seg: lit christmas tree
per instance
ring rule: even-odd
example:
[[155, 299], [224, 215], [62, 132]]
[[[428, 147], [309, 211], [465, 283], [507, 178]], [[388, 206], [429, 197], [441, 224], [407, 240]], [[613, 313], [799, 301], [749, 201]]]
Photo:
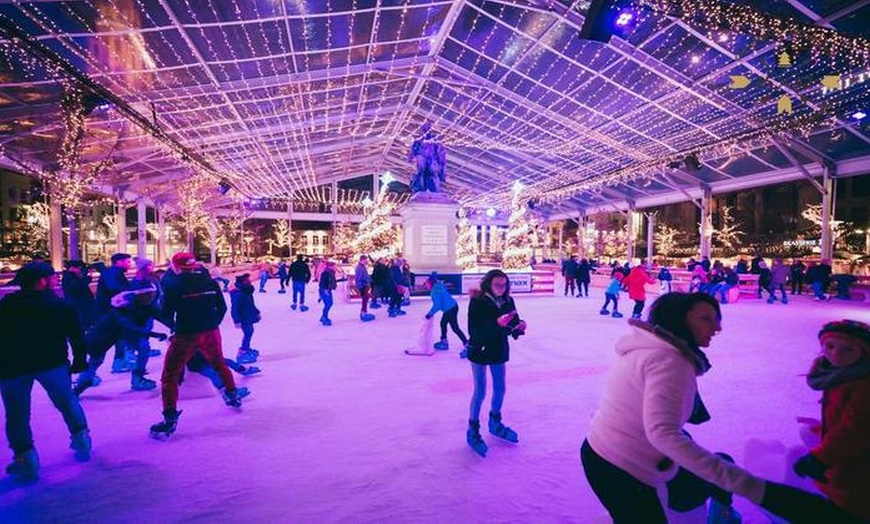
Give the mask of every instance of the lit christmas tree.
[[740, 244], [741, 238], [744, 234], [739, 223], [732, 214], [732, 210], [730, 206], [722, 205], [720, 215], [720, 227], [713, 232], [714, 236], [724, 249], [730, 252], [736, 250]]
[[396, 206], [387, 197], [389, 184], [394, 179], [387, 173], [382, 178], [381, 188], [374, 202], [364, 202], [365, 207], [364, 218], [359, 227], [359, 232], [353, 247], [353, 251], [358, 254], [367, 254], [375, 259], [380, 257], [392, 255], [395, 251], [399, 250], [399, 236], [396, 228], [391, 221], [391, 216]]
[[502, 264], [504, 269], [525, 269], [529, 267], [532, 254], [531, 240], [530, 236], [532, 229], [528, 210], [521, 199], [523, 186], [518, 180], [513, 187], [513, 198], [506, 236]]
[[357, 228], [347, 222], [340, 222], [336, 224], [334, 242], [336, 256], [347, 257], [352, 257], [355, 253], [354, 248], [358, 234]]
[[459, 212], [458, 234], [456, 242], [456, 265], [466, 271], [477, 266], [478, 247], [476, 226], [469, 223], [466, 210], [462, 208]]

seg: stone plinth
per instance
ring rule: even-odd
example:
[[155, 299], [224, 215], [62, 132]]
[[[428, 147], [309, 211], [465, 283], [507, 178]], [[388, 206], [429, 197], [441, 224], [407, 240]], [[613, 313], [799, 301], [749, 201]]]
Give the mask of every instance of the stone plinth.
[[399, 211], [403, 220], [404, 256], [408, 261], [413, 272], [418, 274], [434, 271], [454, 273], [458, 269], [455, 263], [455, 256], [457, 235], [456, 226], [458, 221], [457, 214], [460, 206], [450, 198], [440, 193], [421, 192], [414, 195]]

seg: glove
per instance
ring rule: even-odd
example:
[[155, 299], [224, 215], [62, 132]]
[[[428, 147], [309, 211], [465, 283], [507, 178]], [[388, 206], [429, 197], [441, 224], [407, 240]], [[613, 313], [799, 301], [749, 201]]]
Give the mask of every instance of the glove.
[[808, 453], [801, 457], [794, 463], [793, 468], [794, 472], [799, 476], [805, 478], [809, 477], [822, 483], [827, 483], [826, 472], [831, 467], [817, 459], [812, 453]]
[[848, 524], [862, 522], [862, 520], [847, 513], [834, 505], [824, 497], [807, 492], [797, 488], [774, 482], [766, 481], [764, 495], [760, 504], [763, 508], [793, 524], [814, 524], [824, 522]]
[[87, 361], [83, 358], [74, 358], [70, 370], [71, 373], [80, 373], [84, 371], [88, 368]]
[[431, 315], [427, 314], [426, 314], [424, 318], [426, 319], [424, 320], [429, 320], [433, 317]]
[[161, 342], [165, 341], [168, 337], [166, 334], [157, 332], [152, 332], [148, 334], [150, 335], [149, 336], [156, 339]]

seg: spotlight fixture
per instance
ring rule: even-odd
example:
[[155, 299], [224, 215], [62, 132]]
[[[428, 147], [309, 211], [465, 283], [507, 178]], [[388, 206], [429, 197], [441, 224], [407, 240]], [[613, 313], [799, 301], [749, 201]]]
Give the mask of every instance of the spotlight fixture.
[[692, 64], [696, 64], [700, 63], [701, 59], [702, 58], [698, 55], [693, 55], [691, 58], [691, 62]]
[[516, 181], [515, 181], [512, 187], [512, 192], [517, 193], [521, 192], [524, 188], [524, 184], [518, 180]]
[[615, 24], [620, 27], [624, 27], [631, 23], [634, 18], [634, 14], [629, 11], [623, 11], [617, 16]]
[[866, 113], [862, 111], [856, 111], [856, 112], [852, 114], [852, 118], [859, 121], [867, 117]]
[[[613, 34], [614, 24], [614, 0], [593, 0], [590, 5], [586, 13], [584, 23], [578, 36], [582, 39], [608, 43]], [[623, 25], [627, 24], [632, 20], [621, 17], [615, 21], [622, 20]]]
[[230, 191], [231, 187], [230, 183], [225, 179], [221, 179], [219, 183], [218, 184], [218, 191], [221, 195], [225, 195]]
[[692, 153], [684, 158], [684, 162], [686, 167], [689, 171], [701, 171], [702, 165], [696, 153]]
[[485, 213], [488, 218], [493, 218], [496, 216], [497, 212], [495, 208], [491, 207], [490, 207], [488, 208], [487, 208]]

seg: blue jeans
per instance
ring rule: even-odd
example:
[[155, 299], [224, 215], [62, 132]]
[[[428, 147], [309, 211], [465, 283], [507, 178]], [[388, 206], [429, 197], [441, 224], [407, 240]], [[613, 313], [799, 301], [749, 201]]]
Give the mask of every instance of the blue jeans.
[[825, 290], [826, 292], [826, 286], [821, 282], [812, 282], [812, 288], [816, 298], [826, 299]]
[[718, 293], [720, 298], [720, 302], [727, 303], [728, 301], [727, 297], [730, 290], [733, 286], [725, 283], [720, 283], [712, 286], [709, 290], [709, 294], [715, 298]]
[[323, 303], [323, 310], [322, 314], [321, 319], [328, 319], [329, 312], [333, 304], [333, 297], [331, 291], [320, 290], [320, 298]]
[[293, 281], [293, 304], [297, 304], [297, 297], [299, 303], [304, 305], [305, 301], [305, 293], [306, 283], [299, 281]]
[[486, 395], [487, 384], [486, 369], [489, 366], [493, 381], [493, 394], [491, 404], [491, 411], [500, 413], [506, 391], [506, 371], [505, 364], [494, 364], [490, 365], [471, 363], [474, 386], [473, 394], [470, 405], [470, 420], [479, 420], [482, 403]]
[[254, 331], [254, 327], [253, 323], [247, 322], [241, 322], [241, 326], [243, 337], [241, 344], [240, 351], [246, 351], [250, 350], [250, 345], [251, 341]]
[[259, 290], [261, 291], [265, 290], [265, 287], [269, 277], [269, 273], [264, 271], [260, 273]]
[[16, 456], [33, 449], [33, 437], [30, 425], [31, 411], [31, 394], [34, 381], [39, 382], [46, 391], [53, 404], [61, 413], [71, 436], [88, 427], [84, 412], [72, 390], [69, 367], [65, 365], [56, 368], [9, 379], [0, 380], [0, 390], [6, 415], [6, 434], [9, 445]]

